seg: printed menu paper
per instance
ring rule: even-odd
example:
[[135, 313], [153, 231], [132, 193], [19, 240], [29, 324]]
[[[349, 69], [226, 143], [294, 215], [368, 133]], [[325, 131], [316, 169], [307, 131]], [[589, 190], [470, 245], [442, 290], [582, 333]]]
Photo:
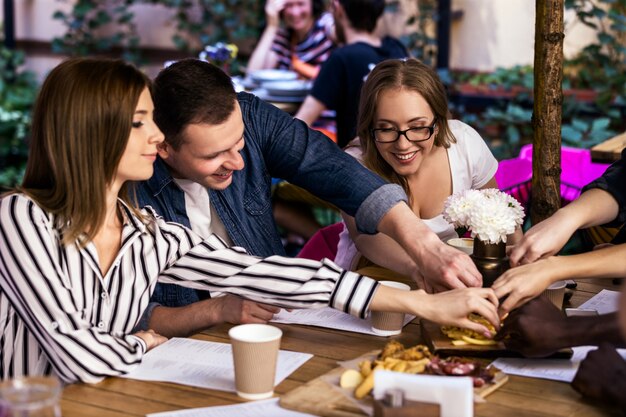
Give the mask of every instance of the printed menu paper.
[[[273, 322], [282, 323], [308, 325], [361, 333], [375, 335], [371, 328], [371, 319], [363, 320], [340, 311], [329, 307], [317, 309], [304, 309], [294, 310], [290, 312], [283, 310], [272, 319]], [[412, 321], [416, 317], [411, 315], [405, 315], [405, 325]]]
[[581, 305], [579, 308], [584, 309], [589, 309], [596, 310], [600, 315], [605, 314], [609, 314], [618, 311], [618, 303], [620, 292], [603, 289], [597, 294]]
[[[491, 363], [506, 374], [561, 381], [566, 382], [571, 382], [575, 376], [581, 361], [584, 359], [589, 351], [597, 349], [597, 346], [582, 346], [573, 348], [573, 356], [569, 359], [542, 359], [520, 358], [500, 358]], [[619, 354], [626, 360], [626, 349], [618, 349]]]
[[[142, 363], [132, 371], [122, 377], [132, 379], [171, 382], [205, 388], [226, 391], [235, 392], [233, 363], [231, 345], [226, 343], [219, 343], [183, 338], [172, 338], [165, 343], [148, 352], [143, 358]], [[278, 384], [313, 356], [310, 354], [280, 350], [278, 355], [275, 384]]]

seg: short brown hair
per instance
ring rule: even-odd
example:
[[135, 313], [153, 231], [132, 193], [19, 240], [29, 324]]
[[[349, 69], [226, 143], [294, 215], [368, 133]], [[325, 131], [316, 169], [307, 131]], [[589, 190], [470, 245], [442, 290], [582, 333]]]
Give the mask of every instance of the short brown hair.
[[[60, 226], [64, 231], [64, 244], [72, 243], [84, 233], [86, 237], [82, 243], [92, 240], [104, 221], [106, 188], [112, 183], [120, 160], [128, 142], [132, 126], [132, 119], [140, 96], [144, 89], [150, 86], [150, 79], [133, 66], [120, 60], [89, 58], [73, 58], [63, 62], [52, 70], [44, 82], [35, 103], [32, 124], [32, 134], [28, 161], [22, 185], [18, 189], [31, 197], [43, 208], [56, 215]], [[119, 196], [129, 204], [125, 186]]]
[[456, 144], [456, 140], [450, 129], [447, 121], [449, 113], [446, 90], [434, 69], [413, 58], [407, 59], [393, 59], [382, 61], [371, 71], [361, 90], [357, 128], [357, 132], [363, 152], [363, 158], [366, 166], [391, 182], [402, 185], [410, 198], [410, 191], [406, 179], [395, 172], [379, 153], [376, 147], [371, 132], [374, 122], [378, 97], [382, 91], [393, 89], [403, 89], [418, 92], [426, 101], [432, 110], [438, 130], [434, 140], [434, 145], [448, 148], [452, 142]]
[[196, 59], [184, 59], [173, 64], [160, 72], [154, 81], [153, 95], [155, 106], [155, 122], [164, 134], [166, 142], [177, 151], [184, 141], [182, 133], [189, 124], [205, 124], [216, 125], [225, 122], [235, 109], [236, 94], [230, 77], [215, 65]]

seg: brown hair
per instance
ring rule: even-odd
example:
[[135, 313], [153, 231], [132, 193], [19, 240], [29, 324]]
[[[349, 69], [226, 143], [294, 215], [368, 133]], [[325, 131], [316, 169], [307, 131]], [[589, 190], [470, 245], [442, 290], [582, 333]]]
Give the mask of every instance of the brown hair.
[[[80, 238], [83, 245], [93, 238], [104, 222], [106, 188], [113, 181], [118, 165], [129, 139], [133, 117], [140, 95], [145, 88], [150, 86], [150, 79], [133, 66], [120, 60], [89, 58], [73, 58], [63, 62], [50, 72], [43, 84], [36, 101], [33, 114], [31, 143], [25, 175], [21, 186], [18, 190], [32, 197], [41, 207], [57, 216], [59, 226], [63, 231], [63, 243], [69, 244]], [[120, 191], [119, 197], [131, 206], [125, 186]]]
[[363, 159], [366, 166], [389, 181], [401, 185], [411, 199], [410, 191], [407, 180], [402, 176], [397, 174], [378, 152], [371, 130], [374, 126], [374, 122], [379, 95], [383, 91], [393, 89], [403, 89], [417, 92], [425, 99], [433, 112], [438, 131], [435, 136], [434, 145], [447, 148], [456, 141], [449, 127], [447, 120], [449, 115], [446, 91], [439, 77], [432, 68], [413, 58], [407, 59], [393, 59], [382, 61], [372, 70], [362, 88], [360, 99], [357, 132], [363, 152]]
[[215, 65], [195, 59], [184, 59], [173, 64], [160, 72], [154, 82], [153, 96], [155, 108], [154, 118], [156, 123], [165, 136], [165, 141], [175, 150], [179, 150], [184, 141], [182, 133], [189, 124], [201, 124], [217, 125], [225, 122], [235, 109], [235, 104], [237, 97], [230, 77]]

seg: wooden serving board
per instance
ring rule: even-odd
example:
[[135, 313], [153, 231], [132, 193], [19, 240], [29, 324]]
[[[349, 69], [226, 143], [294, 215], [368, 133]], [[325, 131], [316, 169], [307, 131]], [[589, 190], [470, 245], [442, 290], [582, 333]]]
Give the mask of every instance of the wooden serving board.
[[[341, 375], [347, 368], [340, 366], [281, 396], [280, 405], [285, 408], [325, 417], [361, 417], [369, 415], [355, 403], [357, 400], [350, 398], [346, 391], [339, 387], [339, 380]], [[499, 371], [494, 378], [494, 382], [479, 388], [474, 388], [474, 394], [483, 399], [503, 385], [508, 381], [508, 375]], [[353, 365], [365, 360], [375, 358], [381, 351], [373, 351], [348, 362]], [[359, 401], [363, 406], [372, 408], [373, 404], [371, 395]], [[355, 369], [356, 367], [348, 366]]]
[[280, 399], [280, 406], [286, 408], [325, 417], [361, 417], [368, 415], [363, 411], [339, 389], [336, 389], [327, 381], [336, 379], [337, 384], [341, 375], [346, 369], [342, 367], [338, 367], [319, 377], [314, 379], [303, 385], [294, 389], [286, 394], [282, 395]]
[[[422, 330], [422, 335], [431, 352], [441, 357], [454, 356], [465, 356], [490, 358], [503, 357], [523, 357], [518, 353], [507, 349], [503, 342], [499, 342], [495, 345], [484, 346], [480, 345], [463, 345], [457, 346], [452, 344], [452, 340], [442, 333], [439, 325], [425, 320], [421, 320], [420, 326]], [[550, 356], [550, 358], [562, 358], [566, 359], [571, 358], [573, 351], [570, 349], [563, 349]]]

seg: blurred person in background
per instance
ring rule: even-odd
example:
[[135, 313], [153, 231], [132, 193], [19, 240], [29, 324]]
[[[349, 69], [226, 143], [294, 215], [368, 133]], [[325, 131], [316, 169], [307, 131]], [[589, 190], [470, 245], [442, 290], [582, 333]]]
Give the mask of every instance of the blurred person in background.
[[334, 48], [334, 44], [331, 35], [333, 28], [333, 20], [331, 15], [324, 11], [324, 0], [267, 0], [265, 7], [266, 21], [266, 26], [247, 64], [247, 74], [260, 69], [286, 69], [296, 71], [302, 78], [313, 79], [317, 76], [321, 64], [327, 59]]
[[403, 58], [409, 55], [403, 44], [396, 39], [388, 36], [382, 38], [375, 34], [377, 24], [384, 11], [385, 0], [331, 0], [337, 40], [342, 46], [335, 50], [323, 65], [310, 93], [305, 99], [295, 117], [311, 126], [325, 110], [334, 110], [336, 114], [336, 122], [337, 144], [342, 148], [355, 137], [360, 90], [367, 75], [376, 64], [386, 59], [395, 58]]

